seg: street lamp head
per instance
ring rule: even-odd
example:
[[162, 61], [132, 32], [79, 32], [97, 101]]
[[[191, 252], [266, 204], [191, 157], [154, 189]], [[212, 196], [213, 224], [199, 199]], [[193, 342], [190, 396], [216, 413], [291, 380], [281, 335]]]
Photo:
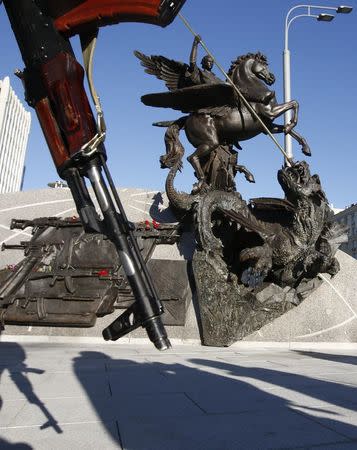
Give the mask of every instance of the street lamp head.
[[341, 5], [342, 6], [337, 7], [336, 12], [339, 13], [344, 14], [348, 14], [352, 12], [353, 8], [349, 6]]
[[318, 15], [317, 18], [318, 21], [329, 22], [331, 22], [334, 18], [336, 16], [329, 14], [322, 13]]

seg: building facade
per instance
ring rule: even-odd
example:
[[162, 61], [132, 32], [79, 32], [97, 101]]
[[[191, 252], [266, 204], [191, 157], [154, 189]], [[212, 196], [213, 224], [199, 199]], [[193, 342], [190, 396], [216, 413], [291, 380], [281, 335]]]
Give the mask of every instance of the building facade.
[[347, 253], [356, 259], [357, 259], [357, 203], [356, 203], [338, 213], [334, 216], [335, 220], [340, 223], [348, 226], [348, 242], [341, 244], [340, 249]]
[[31, 121], [31, 115], [24, 107], [11, 87], [9, 78], [5, 77], [0, 83], [0, 193], [4, 193], [15, 192], [21, 190], [25, 168], [25, 157]]

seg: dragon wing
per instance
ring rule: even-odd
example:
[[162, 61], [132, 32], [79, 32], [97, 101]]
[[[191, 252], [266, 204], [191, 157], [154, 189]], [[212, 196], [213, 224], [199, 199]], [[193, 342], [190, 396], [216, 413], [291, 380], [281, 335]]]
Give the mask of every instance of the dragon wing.
[[265, 239], [272, 234], [272, 230], [266, 227], [265, 224], [257, 220], [255, 216], [251, 214], [247, 216], [238, 211], [232, 210], [234, 209], [229, 210], [219, 207], [219, 211], [225, 215], [225, 216], [243, 226], [246, 230], [251, 231], [257, 233]]
[[223, 82], [220, 84], [205, 84], [188, 87], [169, 92], [148, 94], [141, 97], [141, 101], [148, 106], [168, 108], [181, 111], [185, 113], [196, 112], [214, 113], [216, 111], [235, 106], [234, 89], [228, 84]]
[[254, 198], [250, 200], [249, 206], [254, 215], [260, 220], [274, 224], [274, 223], [278, 223], [282, 225], [289, 225], [292, 223], [295, 210], [294, 205], [287, 200], [283, 199], [273, 198], [266, 198], [263, 197], [259, 198]]
[[134, 54], [141, 62], [141, 66], [145, 67], [145, 72], [151, 75], [155, 76], [159, 79], [164, 81], [167, 87], [170, 91], [175, 90], [181, 87], [184, 82], [184, 75], [188, 67], [188, 65], [181, 62], [166, 58], [166, 57], [158, 55], [154, 55], [148, 56], [136, 50], [135, 49]]
[[295, 210], [294, 205], [287, 200], [275, 198], [255, 198], [250, 200], [249, 209], [251, 213], [247, 216], [238, 211], [230, 210], [219, 208], [224, 215], [238, 223], [247, 230], [257, 233], [264, 239], [275, 235], [279, 230], [279, 225], [288, 226], [292, 223]]

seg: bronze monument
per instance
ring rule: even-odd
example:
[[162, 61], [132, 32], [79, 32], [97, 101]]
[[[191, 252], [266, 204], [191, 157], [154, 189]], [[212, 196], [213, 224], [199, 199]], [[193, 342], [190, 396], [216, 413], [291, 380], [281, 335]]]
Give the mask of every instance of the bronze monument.
[[[146, 56], [139, 52], [134, 52], [148, 73], [166, 82], [169, 92], [143, 95], [142, 102], [149, 106], [171, 108], [188, 114], [173, 121], [153, 123], [167, 128], [165, 135], [166, 154], [160, 158], [161, 167], [169, 169], [166, 184], [166, 192], [171, 206], [179, 219], [189, 215], [196, 236], [197, 248], [192, 261], [202, 324], [202, 342], [208, 345], [227, 345], [251, 333], [298, 304], [319, 285], [318, 274], [324, 272], [334, 275], [339, 271], [339, 263], [334, 256], [340, 243], [346, 239], [345, 229], [331, 220], [333, 216], [318, 176], [311, 174], [307, 162], [289, 162], [277, 173], [278, 180], [285, 198], [256, 198], [247, 203], [236, 190], [234, 179], [237, 171], [243, 172], [249, 182], [254, 182], [254, 176], [243, 166], [237, 165], [237, 150], [241, 149], [240, 142], [251, 138], [264, 131], [251, 109], [258, 115], [271, 133], [289, 133], [299, 142], [305, 155], [311, 155], [307, 141], [294, 130], [297, 123], [298, 103], [294, 101], [278, 105], [274, 91], [269, 89], [276, 79], [268, 68], [267, 58], [259, 52], [240, 56], [233, 61], [228, 72], [230, 80], [221, 81], [211, 73], [212, 65], [202, 71], [195, 65], [198, 36], [192, 47], [190, 66], [161, 56]], [[174, 181], [178, 171], [182, 169], [183, 146], [179, 139], [180, 129], [184, 129], [189, 142], [197, 149], [187, 158], [193, 167], [198, 180], [190, 194], [176, 191]], [[273, 121], [289, 109], [293, 110], [292, 121], [285, 127]], [[235, 84], [252, 108], [247, 108], [231, 85]], [[210, 76], [202, 76], [209, 72]]]
[[[195, 36], [188, 65], [159, 55], [148, 56], [135, 52], [146, 72], [164, 81], [169, 92], [143, 95], [142, 100], [148, 106], [171, 108], [186, 114], [176, 119], [153, 124], [165, 128], [166, 153], [160, 158], [161, 166], [169, 169], [166, 181], [166, 193], [178, 224], [132, 224], [128, 221], [106, 164], [105, 127], [101, 106], [91, 79], [91, 63], [98, 27], [122, 21], [140, 21], [166, 26], [173, 20], [184, 1], [149, 0], [131, 3], [112, 0], [103, 5], [96, 0], [89, 0], [91, 12], [77, 2], [36, 2], [3, 0], [26, 66], [21, 75], [29, 104], [35, 108], [60, 176], [68, 182], [80, 219], [37, 218], [32, 221], [13, 220], [11, 228], [33, 227], [33, 239], [14, 246], [4, 245], [2, 249], [23, 248], [26, 256], [18, 266], [0, 271], [0, 314], [2, 323], [73, 326], [93, 326], [97, 318], [111, 313], [119, 307], [125, 310], [103, 333], [104, 338], [115, 340], [142, 325], [157, 348], [166, 350], [170, 345], [161, 317], [165, 306], [168, 312], [164, 318], [165, 324], [183, 325], [188, 299], [176, 284], [179, 269], [187, 276], [187, 268], [167, 263], [159, 267], [149, 260], [155, 246], [161, 244], [177, 245], [186, 229], [194, 231], [196, 249], [190, 265], [198, 302], [203, 345], [225, 346], [251, 333], [300, 303], [319, 283], [318, 274], [323, 271], [335, 276], [340, 267], [334, 253], [345, 238], [345, 229], [332, 221], [332, 214], [318, 175], [311, 175], [308, 163], [288, 160], [278, 172], [278, 180], [285, 198], [256, 198], [246, 202], [236, 189], [235, 176], [240, 171], [250, 183], [255, 177], [246, 167], [238, 164], [238, 153], [242, 142], [262, 133], [287, 133], [296, 139], [305, 155], [311, 155], [307, 141], [295, 131], [299, 107], [297, 101], [279, 104], [271, 87], [276, 77], [269, 71], [267, 57], [258, 52], [239, 56], [232, 63], [224, 80], [213, 73], [215, 59], [209, 54], [202, 59], [202, 69], [197, 66], [197, 52], [201, 37]], [[195, 150], [188, 158], [197, 178], [191, 193], [179, 192], [174, 187], [175, 176], [182, 168], [184, 149], [179, 136], [182, 129]], [[99, 115], [95, 121], [83, 85], [84, 71], [75, 58], [69, 40], [73, 34], [80, 34], [89, 87]], [[92, 184], [103, 218], [99, 217], [86, 185], [86, 178]], [[274, 121], [290, 110], [294, 111], [291, 121], [286, 127]], [[34, 31], [34, 39], [27, 38], [29, 28]]]

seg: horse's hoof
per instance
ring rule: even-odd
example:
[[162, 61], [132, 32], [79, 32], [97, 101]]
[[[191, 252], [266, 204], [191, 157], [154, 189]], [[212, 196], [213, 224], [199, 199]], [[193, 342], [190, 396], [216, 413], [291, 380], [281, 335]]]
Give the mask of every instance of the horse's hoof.
[[302, 149], [303, 154], [310, 157], [311, 155], [311, 151], [309, 147], [310, 146], [303, 146]]

